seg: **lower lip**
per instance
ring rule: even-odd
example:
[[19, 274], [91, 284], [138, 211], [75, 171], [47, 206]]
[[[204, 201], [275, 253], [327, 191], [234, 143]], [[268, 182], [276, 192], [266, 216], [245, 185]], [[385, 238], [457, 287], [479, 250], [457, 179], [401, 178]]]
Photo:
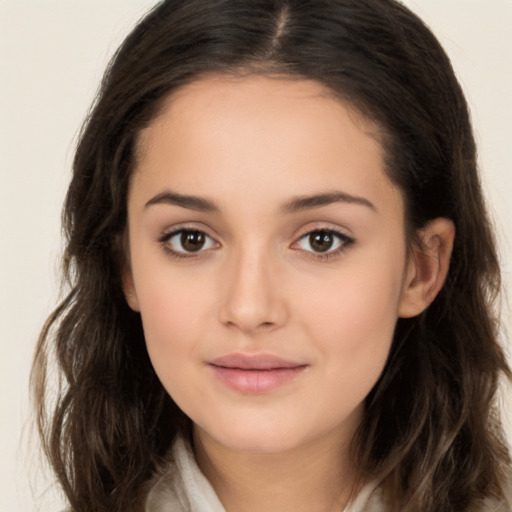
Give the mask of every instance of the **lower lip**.
[[300, 366], [289, 368], [278, 368], [262, 370], [251, 370], [235, 368], [229, 368], [213, 365], [211, 366], [217, 378], [228, 387], [236, 391], [248, 394], [261, 394], [270, 392], [289, 383], [298, 377], [306, 368], [306, 366]]

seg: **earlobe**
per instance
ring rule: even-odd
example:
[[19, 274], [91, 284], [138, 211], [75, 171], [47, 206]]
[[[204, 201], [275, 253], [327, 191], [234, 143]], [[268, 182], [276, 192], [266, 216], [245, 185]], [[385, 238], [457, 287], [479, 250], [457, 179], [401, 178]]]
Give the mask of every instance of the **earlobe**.
[[406, 271], [398, 313], [399, 317], [405, 318], [417, 316], [425, 310], [433, 301], [443, 286], [448, 272], [455, 234], [455, 228], [452, 220], [445, 218], [436, 218], [428, 223], [419, 233], [422, 244], [415, 247], [410, 255]]
[[122, 271], [122, 286], [126, 301], [131, 309], [137, 312], [140, 312], [140, 309], [138, 299], [135, 288], [131, 271], [128, 267]]

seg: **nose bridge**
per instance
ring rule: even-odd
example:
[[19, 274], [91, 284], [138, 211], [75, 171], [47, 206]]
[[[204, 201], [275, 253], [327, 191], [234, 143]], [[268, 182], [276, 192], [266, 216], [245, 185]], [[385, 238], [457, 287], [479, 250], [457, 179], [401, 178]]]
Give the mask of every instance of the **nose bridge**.
[[249, 243], [233, 250], [226, 262], [226, 266], [223, 281], [224, 292], [221, 307], [221, 321], [225, 324], [235, 326], [244, 331], [251, 331], [257, 329], [275, 327], [281, 324], [284, 319], [284, 302], [279, 290], [276, 263], [266, 248], [254, 243]]

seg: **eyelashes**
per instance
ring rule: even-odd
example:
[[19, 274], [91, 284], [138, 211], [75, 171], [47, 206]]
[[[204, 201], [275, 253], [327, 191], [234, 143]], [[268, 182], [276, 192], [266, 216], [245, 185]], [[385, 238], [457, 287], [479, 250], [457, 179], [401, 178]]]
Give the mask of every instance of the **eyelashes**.
[[[336, 230], [328, 228], [321, 228], [308, 231], [290, 245], [291, 249], [301, 251], [307, 257], [322, 261], [326, 261], [339, 255], [355, 243], [354, 239]], [[180, 228], [168, 233], [164, 233], [158, 240], [168, 254], [177, 259], [202, 257], [203, 253], [222, 247], [220, 243], [201, 230], [190, 228]]]
[[294, 249], [304, 251], [307, 256], [322, 261], [326, 261], [339, 255], [355, 243], [354, 239], [338, 231], [331, 229], [316, 229], [306, 233], [299, 238], [297, 242], [293, 243], [290, 248]]
[[159, 241], [167, 252], [172, 256], [179, 258], [193, 257], [204, 251], [220, 247], [220, 244], [202, 230], [190, 229], [183, 228], [164, 235], [160, 237]]

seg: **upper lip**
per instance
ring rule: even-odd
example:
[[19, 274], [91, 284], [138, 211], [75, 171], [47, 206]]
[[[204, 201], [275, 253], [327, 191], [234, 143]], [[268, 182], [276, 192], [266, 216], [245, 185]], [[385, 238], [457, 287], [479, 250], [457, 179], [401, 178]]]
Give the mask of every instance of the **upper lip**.
[[231, 354], [214, 359], [209, 363], [215, 366], [247, 370], [267, 370], [285, 368], [294, 368], [303, 366], [307, 366], [305, 364], [287, 360], [281, 358], [270, 354], [256, 354], [252, 355], [242, 354]]

